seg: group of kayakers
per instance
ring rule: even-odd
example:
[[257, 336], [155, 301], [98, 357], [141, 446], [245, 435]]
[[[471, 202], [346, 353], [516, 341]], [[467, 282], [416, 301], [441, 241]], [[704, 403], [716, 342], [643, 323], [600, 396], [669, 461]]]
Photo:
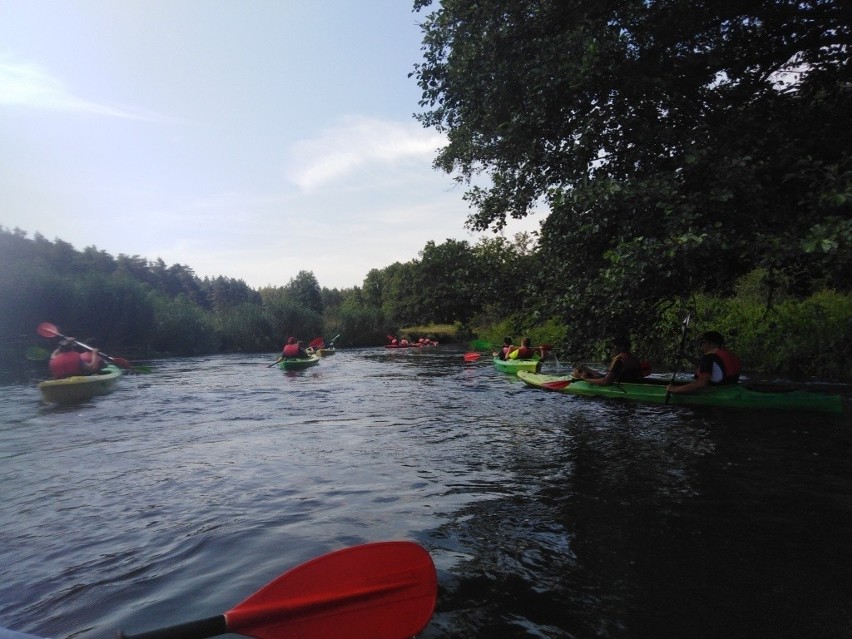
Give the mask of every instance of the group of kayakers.
[[[673, 394], [689, 393], [711, 385], [725, 385], [738, 383], [741, 371], [741, 361], [730, 349], [724, 347], [724, 337], [717, 331], [707, 331], [700, 336], [699, 343], [702, 353], [694, 379], [686, 384], [668, 384], [667, 391]], [[606, 372], [599, 372], [582, 365], [574, 369], [572, 376], [594, 385], [607, 385], [619, 382], [631, 383], [640, 381], [650, 373], [650, 366], [645, 362], [641, 362], [631, 351], [630, 339], [624, 337], [619, 337], [612, 341], [612, 359]], [[545, 354], [544, 347], [531, 347], [530, 337], [523, 337], [520, 347], [512, 345], [512, 338], [507, 336], [501, 349], [497, 354], [498, 359], [532, 359], [538, 356], [543, 359]]]
[[416, 340], [411, 340], [406, 337], [397, 338], [395, 337], [389, 336], [390, 340], [390, 347], [402, 347], [400, 348], [408, 347], [433, 346], [438, 345], [438, 341], [432, 340], [426, 337], [421, 337]]
[[[707, 331], [701, 335], [699, 342], [702, 352], [694, 380], [685, 384], [668, 384], [667, 391], [673, 394], [689, 393], [713, 385], [738, 384], [741, 368], [741, 361], [731, 350], [725, 347], [723, 335], [716, 331]], [[622, 337], [612, 340], [612, 359], [606, 372], [598, 372], [582, 365], [574, 369], [572, 376], [593, 385], [607, 385], [619, 382], [638, 382], [650, 372], [649, 366], [637, 358], [631, 351], [630, 339]], [[96, 373], [104, 367], [104, 361], [96, 348], [83, 351], [75, 338], [63, 338], [49, 359], [49, 369], [54, 379]], [[530, 337], [523, 337], [520, 346], [513, 345], [512, 338], [507, 336], [497, 356], [500, 360], [544, 358], [546, 353], [545, 346], [532, 347]], [[290, 358], [309, 358], [312, 353], [305, 348], [304, 343], [291, 336], [287, 340], [276, 363]], [[400, 347], [430, 345], [436, 343], [424, 337], [413, 343], [405, 338], [398, 340], [394, 338], [392, 344]]]

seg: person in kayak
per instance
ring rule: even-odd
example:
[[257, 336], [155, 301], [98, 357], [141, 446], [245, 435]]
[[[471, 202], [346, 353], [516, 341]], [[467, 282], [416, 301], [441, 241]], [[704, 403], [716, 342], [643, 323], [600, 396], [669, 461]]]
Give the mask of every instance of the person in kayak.
[[668, 384], [667, 391], [673, 394], [689, 393], [713, 385], [729, 385], [738, 383], [741, 370], [741, 363], [738, 357], [731, 351], [724, 347], [724, 340], [722, 335], [714, 330], [703, 333], [700, 339], [700, 344], [703, 354], [700, 360], [694, 380], [686, 384]]
[[506, 336], [503, 341], [503, 345], [499, 352], [497, 353], [497, 357], [501, 360], [506, 360], [506, 359], [513, 348], [512, 343], [512, 337]]
[[60, 379], [73, 376], [87, 375], [99, 372], [105, 363], [99, 354], [97, 348], [83, 354], [76, 349], [77, 343], [72, 337], [62, 340], [51, 355], [49, 362], [49, 370], [54, 379]]
[[281, 354], [275, 363], [277, 363], [285, 359], [297, 358], [301, 358], [305, 359], [310, 357], [310, 355], [305, 349], [302, 342], [295, 339], [297, 338], [290, 336], [282, 349]]
[[519, 359], [524, 360], [533, 359], [533, 358], [537, 352], [543, 360], [544, 356], [544, 351], [543, 347], [531, 348], [531, 338], [527, 337], [522, 338], [521, 347], [509, 347], [506, 359]]
[[616, 338], [613, 342], [612, 352], [613, 358], [606, 372], [602, 374], [587, 367], [581, 366], [574, 370], [573, 376], [595, 385], [608, 385], [619, 382], [635, 383], [641, 381], [644, 375], [640, 361], [632, 354], [630, 340], [626, 338]]

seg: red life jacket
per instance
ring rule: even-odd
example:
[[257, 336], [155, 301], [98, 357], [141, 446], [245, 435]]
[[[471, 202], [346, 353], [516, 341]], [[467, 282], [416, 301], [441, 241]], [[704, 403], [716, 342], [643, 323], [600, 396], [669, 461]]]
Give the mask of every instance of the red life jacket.
[[281, 352], [284, 357], [299, 357], [300, 353], [299, 352], [299, 348], [298, 344], [286, 344]]
[[714, 354], [721, 360], [724, 376], [721, 384], [731, 383], [738, 383], [741, 370], [741, 363], [738, 357], [728, 349], [719, 347]]
[[531, 359], [536, 351], [531, 348], [524, 346], [522, 346], [516, 350], [518, 351], [517, 358], [520, 359]]
[[66, 351], [52, 355], [49, 362], [49, 369], [53, 377], [57, 379], [84, 374], [81, 364], [80, 352], [72, 351]]

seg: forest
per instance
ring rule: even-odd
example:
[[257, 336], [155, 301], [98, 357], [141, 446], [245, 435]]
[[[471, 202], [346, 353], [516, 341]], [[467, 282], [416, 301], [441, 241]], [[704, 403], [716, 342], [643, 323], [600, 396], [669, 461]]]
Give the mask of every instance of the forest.
[[[51, 321], [82, 338], [93, 336], [113, 351], [137, 357], [277, 350], [284, 335], [341, 337], [341, 346], [378, 345], [399, 331], [452, 326], [440, 339], [501, 341], [504, 334], [552, 343], [563, 360], [601, 358], [614, 335], [630, 335], [639, 354], [664, 368], [683, 364], [679, 331], [686, 312], [694, 318], [693, 330], [719, 329], [753, 372], [852, 381], [852, 126], [852, 15], [845, 3], [829, 0], [704, 1], [496, 0], [486, 2], [414, 0], [423, 35], [422, 57], [410, 74], [422, 91], [418, 121], [448, 136], [433, 165], [459, 181], [471, 211], [466, 226], [475, 231], [496, 231], [475, 244], [454, 240], [427, 243], [417, 257], [368, 272], [361, 286], [343, 290], [322, 288], [311, 271], [281, 275], [286, 284], [255, 290], [228, 276], [199, 279], [190, 267], [74, 246], [11, 228], [0, 231], [0, 345], [6, 362], [19, 360], [40, 321]], [[508, 218], [523, 218], [536, 207], [549, 211], [538, 233], [507, 238], [500, 234]]]

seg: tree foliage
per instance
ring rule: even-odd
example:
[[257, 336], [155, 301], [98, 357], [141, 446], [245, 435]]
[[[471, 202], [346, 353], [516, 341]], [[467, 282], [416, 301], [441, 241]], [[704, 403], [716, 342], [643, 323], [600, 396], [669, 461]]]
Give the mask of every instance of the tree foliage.
[[[662, 304], [697, 291], [724, 291], [741, 275], [759, 266], [784, 274], [805, 295], [817, 268], [823, 284], [850, 290], [850, 211], [852, 207], [852, 128], [847, 125], [852, 106], [851, 28], [849, 7], [834, 0], [764, 0], [757, 2], [702, 0], [563, 0], [499, 0], [479, 3], [445, 0], [423, 20], [424, 59], [413, 72], [422, 91], [420, 122], [447, 133], [448, 141], [434, 163], [467, 183], [473, 229], [502, 228], [508, 217], [521, 218], [541, 202], [551, 209], [541, 234], [541, 258], [548, 266], [544, 282], [555, 310], [590, 333], [655, 316]], [[426, 10], [431, 0], [416, 0], [415, 9]]]

